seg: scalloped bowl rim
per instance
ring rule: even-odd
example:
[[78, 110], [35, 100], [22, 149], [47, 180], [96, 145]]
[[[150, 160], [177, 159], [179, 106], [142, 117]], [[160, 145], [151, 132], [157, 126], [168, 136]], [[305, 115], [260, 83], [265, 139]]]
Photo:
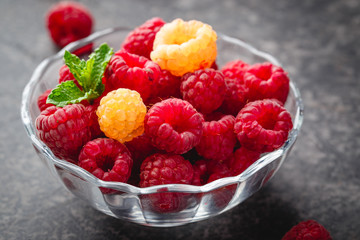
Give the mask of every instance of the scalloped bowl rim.
[[[21, 106], [21, 117], [26, 131], [33, 144], [48, 158], [57, 166], [66, 170], [73, 174], [86, 180], [99, 187], [111, 188], [117, 190], [135, 194], [148, 194], [166, 190], [170, 192], [203, 193], [211, 191], [229, 185], [245, 181], [258, 171], [289, 150], [295, 142], [303, 121], [303, 112], [304, 108], [300, 92], [290, 77], [290, 89], [293, 93], [297, 104], [297, 109], [293, 124], [293, 128], [289, 134], [288, 138], [282, 147], [272, 152], [267, 153], [260, 158], [239, 175], [230, 177], [223, 178], [201, 186], [182, 184], [172, 184], [160, 185], [142, 188], [127, 183], [117, 182], [108, 182], [99, 179], [87, 171], [74, 164], [55, 157], [51, 150], [39, 139], [35, 133], [34, 123], [32, 123], [29, 111], [30, 99], [30, 93], [32, 88], [36, 85], [38, 80], [49, 65], [54, 61], [63, 57], [65, 50], [71, 51], [77, 48], [85, 45], [99, 38], [117, 31], [130, 31], [131, 29], [124, 27], [115, 27], [96, 32], [83, 39], [71, 43], [62, 49], [56, 54], [46, 58], [37, 66], [32, 75], [30, 80], [23, 90]], [[226, 41], [239, 45], [254, 54], [262, 57], [277, 65], [281, 66], [278, 60], [268, 53], [261, 51], [249, 44], [236, 38], [230, 37], [219, 32], [217, 35]]]

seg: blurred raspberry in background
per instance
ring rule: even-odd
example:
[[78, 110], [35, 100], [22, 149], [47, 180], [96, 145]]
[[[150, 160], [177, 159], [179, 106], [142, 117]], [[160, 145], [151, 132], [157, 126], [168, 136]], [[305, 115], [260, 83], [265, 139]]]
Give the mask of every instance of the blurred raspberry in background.
[[57, 46], [61, 48], [74, 41], [81, 39], [90, 35], [92, 31], [93, 25], [93, 18], [89, 10], [83, 5], [79, 3], [71, 1], [62, 1], [52, 6], [48, 11], [46, 15], [46, 25], [50, 36], [53, 41]]

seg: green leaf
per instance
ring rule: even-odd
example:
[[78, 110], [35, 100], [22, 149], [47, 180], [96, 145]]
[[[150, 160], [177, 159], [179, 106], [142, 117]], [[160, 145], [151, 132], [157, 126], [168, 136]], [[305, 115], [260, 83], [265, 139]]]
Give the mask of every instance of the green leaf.
[[98, 89], [98, 85], [102, 84], [102, 78], [108, 64], [113, 54], [113, 49], [111, 48], [106, 44], [102, 44], [99, 48], [95, 50], [93, 57], [90, 58], [94, 60], [90, 77], [93, 81], [92, 82], [94, 83], [92, 89]]
[[80, 79], [83, 74], [84, 68], [85, 70], [86, 63], [85, 61], [80, 59], [75, 55], [66, 50], [64, 55], [64, 59], [65, 63], [69, 68], [70, 72], [74, 75], [75, 78], [79, 83], [82, 86]]
[[105, 71], [107, 65], [110, 60], [113, 53], [113, 49], [108, 46], [108, 45], [104, 43], [98, 48], [90, 55], [82, 74], [81, 78], [82, 86], [86, 92], [90, 91], [91, 89], [99, 93], [99, 97], [104, 89], [102, 82], [102, 78]]
[[53, 104], [59, 107], [63, 107], [69, 104], [79, 103], [80, 102], [86, 99], [87, 99], [87, 94], [80, 90], [74, 82], [74, 81], [69, 80], [71, 81], [67, 81], [63, 82], [53, 89], [49, 95], [46, 102], [47, 103]]
[[109, 47], [106, 43], [104, 43], [92, 53], [87, 61], [82, 60], [75, 55], [65, 50], [64, 59], [65, 63], [69, 68], [70, 71], [81, 87], [80, 90], [73, 81], [67, 81], [57, 86], [51, 93], [48, 98], [47, 102], [54, 104], [57, 106], [62, 107], [68, 104], [81, 102], [81, 101], [87, 99], [90, 103], [101, 95], [105, 88], [104, 84], [102, 82], [102, 78], [106, 69], [107, 65], [111, 58], [113, 53], [113, 49]]

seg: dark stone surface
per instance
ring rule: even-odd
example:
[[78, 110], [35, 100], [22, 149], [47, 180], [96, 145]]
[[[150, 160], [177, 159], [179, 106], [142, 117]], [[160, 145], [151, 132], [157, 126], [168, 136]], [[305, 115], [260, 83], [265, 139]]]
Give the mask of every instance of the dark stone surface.
[[0, 176], [0, 239], [205, 239], [280, 239], [290, 227], [303, 220], [314, 219], [324, 225], [335, 239], [360, 239], [360, 120], [360, 69], [360, 4], [359, 0], [314, 1], [310, 0], [298, 1], [294, 0], [210, 1], [168, 1], [164, 0], [152, 1], [139, 0], [109, 1], [91, 0], [83, 1], [91, 10], [96, 20], [95, 30], [121, 25], [136, 26], [155, 15], [169, 21], [176, 17], [201, 20], [212, 25], [216, 31], [240, 38], [277, 57], [300, 88], [306, 109], [304, 124], [299, 138], [291, 154], [275, 177], [262, 189], [252, 197], [230, 211], [208, 220], [179, 227], [161, 229], [140, 226], [107, 216], [95, 210], [70, 194], [57, 183], [38, 159], [22, 126], [19, 112], [22, 91], [36, 66], [43, 59], [58, 51], [50, 41], [44, 26], [45, 11], [56, 1], [44, 0], [1, 0], [0, 5], [0, 71], [1, 75], [0, 100], [1, 109]]

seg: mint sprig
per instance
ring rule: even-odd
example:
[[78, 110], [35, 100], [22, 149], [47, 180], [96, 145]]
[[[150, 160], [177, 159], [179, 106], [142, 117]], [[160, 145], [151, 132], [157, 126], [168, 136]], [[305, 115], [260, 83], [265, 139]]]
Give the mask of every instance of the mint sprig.
[[107, 65], [113, 54], [113, 49], [109, 47], [105, 42], [92, 53], [87, 61], [82, 60], [75, 55], [65, 50], [64, 59], [65, 63], [69, 68], [70, 71], [81, 87], [81, 89], [72, 81], [65, 81], [55, 87], [49, 95], [46, 102], [61, 107], [71, 104], [78, 103], [84, 100], [88, 100], [90, 103], [97, 98], [103, 93], [105, 86], [101, 81]]

